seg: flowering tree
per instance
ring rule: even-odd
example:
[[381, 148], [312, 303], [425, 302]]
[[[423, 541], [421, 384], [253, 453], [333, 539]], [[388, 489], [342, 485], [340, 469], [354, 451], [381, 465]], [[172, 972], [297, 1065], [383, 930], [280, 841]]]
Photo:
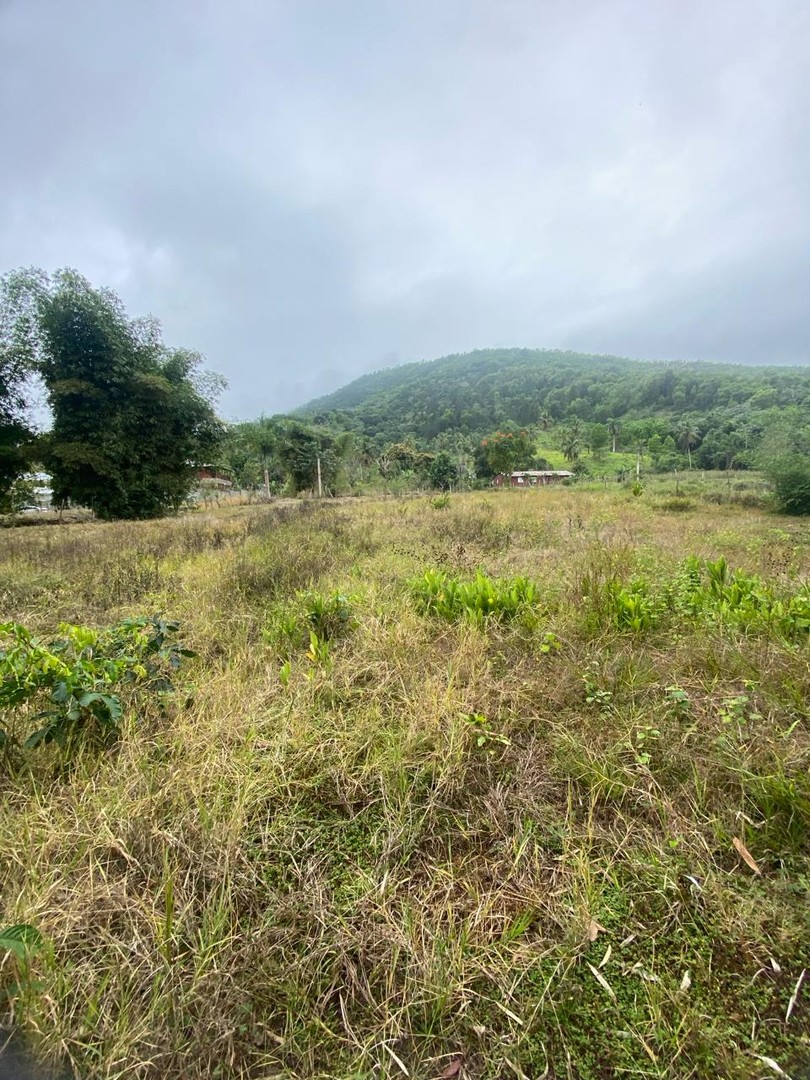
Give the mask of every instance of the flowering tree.
[[498, 431], [482, 440], [488, 465], [494, 473], [502, 473], [507, 475], [520, 466], [527, 466], [532, 457], [534, 448], [528, 432], [524, 430], [518, 431]]

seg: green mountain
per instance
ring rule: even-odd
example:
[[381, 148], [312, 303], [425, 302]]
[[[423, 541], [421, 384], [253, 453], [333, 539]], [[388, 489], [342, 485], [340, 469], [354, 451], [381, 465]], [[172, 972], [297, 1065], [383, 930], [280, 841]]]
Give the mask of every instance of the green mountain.
[[658, 418], [672, 420], [683, 416], [712, 417], [715, 425], [721, 415], [738, 417], [790, 406], [810, 409], [810, 367], [759, 367], [699, 362], [657, 362], [550, 350], [506, 349], [478, 351], [392, 368], [362, 376], [337, 391], [309, 403], [298, 414], [320, 424], [357, 431], [381, 443], [410, 439], [424, 445], [445, 431], [462, 431], [471, 435], [482, 435], [509, 424], [525, 425], [555, 423], [576, 418], [588, 422]]

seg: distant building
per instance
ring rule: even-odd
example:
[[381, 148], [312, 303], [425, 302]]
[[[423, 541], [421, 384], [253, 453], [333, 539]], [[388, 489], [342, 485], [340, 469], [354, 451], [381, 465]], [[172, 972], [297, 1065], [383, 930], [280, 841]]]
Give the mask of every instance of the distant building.
[[222, 466], [202, 465], [195, 470], [196, 479], [199, 487], [210, 490], [231, 490], [234, 486], [233, 473]]
[[25, 474], [22, 479], [26, 485], [30, 485], [31, 499], [30, 506], [45, 510], [50, 508], [52, 503], [52, 480], [50, 474], [43, 472]]
[[500, 487], [508, 485], [512, 487], [533, 487], [544, 486], [569, 479], [573, 476], [572, 472], [564, 470], [524, 470], [511, 472], [508, 477], [504, 474], [497, 474], [492, 481], [492, 485]]

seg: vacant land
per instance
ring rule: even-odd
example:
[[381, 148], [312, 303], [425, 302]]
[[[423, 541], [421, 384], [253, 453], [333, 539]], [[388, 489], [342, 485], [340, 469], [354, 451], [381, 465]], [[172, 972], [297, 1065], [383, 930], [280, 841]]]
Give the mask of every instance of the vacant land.
[[176, 637], [197, 656], [180, 658], [171, 693], [137, 674], [114, 690], [123, 707], [117, 741], [90, 716], [81, 735], [23, 750], [20, 745], [38, 723], [35, 700], [9, 706], [1, 814], [2, 924], [30, 923], [44, 938], [25, 960], [6, 954], [0, 974], [13, 1016], [50, 1054], [66, 1056], [80, 1077], [522, 1077], [535, 1078], [804, 1076], [810, 1063], [810, 953], [808, 662], [810, 528], [754, 509], [646, 493], [637, 498], [615, 485], [603, 491], [557, 490], [237, 509], [152, 523], [10, 530], [0, 534], [0, 611], [49, 643], [63, 622], [101, 628], [157, 611], [180, 624]]

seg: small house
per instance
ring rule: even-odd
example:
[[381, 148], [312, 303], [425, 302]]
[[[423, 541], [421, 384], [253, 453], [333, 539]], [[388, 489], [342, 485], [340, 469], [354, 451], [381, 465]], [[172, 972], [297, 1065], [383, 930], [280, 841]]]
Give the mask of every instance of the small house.
[[222, 466], [204, 465], [196, 468], [195, 473], [196, 479], [200, 488], [228, 491], [234, 487], [232, 471]]
[[567, 480], [573, 477], [573, 473], [566, 470], [522, 470], [513, 472], [507, 476], [503, 474], [497, 474], [492, 481], [492, 485], [498, 487], [509, 486], [519, 488], [539, 487]]

